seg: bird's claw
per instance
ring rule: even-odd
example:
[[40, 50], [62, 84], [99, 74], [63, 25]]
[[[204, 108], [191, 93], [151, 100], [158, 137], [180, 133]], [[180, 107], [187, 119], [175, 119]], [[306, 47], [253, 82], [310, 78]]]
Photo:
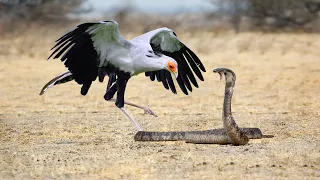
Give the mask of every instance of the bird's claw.
[[151, 109], [144, 107], [143, 110], [144, 110], [144, 114], [149, 114], [154, 116], [157, 117], [157, 116]]

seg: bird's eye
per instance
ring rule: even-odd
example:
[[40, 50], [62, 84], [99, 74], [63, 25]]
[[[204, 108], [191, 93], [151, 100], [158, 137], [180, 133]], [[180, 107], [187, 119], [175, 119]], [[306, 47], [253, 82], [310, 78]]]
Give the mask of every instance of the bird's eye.
[[169, 68], [171, 69], [175, 68], [171, 65], [169, 65]]

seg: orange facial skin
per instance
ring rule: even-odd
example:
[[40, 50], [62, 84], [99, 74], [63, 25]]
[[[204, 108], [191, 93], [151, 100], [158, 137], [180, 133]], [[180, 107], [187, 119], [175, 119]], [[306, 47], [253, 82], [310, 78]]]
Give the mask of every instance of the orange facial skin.
[[177, 69], [176, 65], [172, 62], [168, 62], [168, 70], [172, 72], [173, 73], [177, 73]]

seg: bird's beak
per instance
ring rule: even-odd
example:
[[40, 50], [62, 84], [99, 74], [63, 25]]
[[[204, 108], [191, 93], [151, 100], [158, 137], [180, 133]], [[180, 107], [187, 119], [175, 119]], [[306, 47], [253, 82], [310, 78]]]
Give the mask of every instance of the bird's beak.
[[173, 69], [167, 68], [167, 69], [170, 73], [174, 74], [175, 78], [179, 77], [178, 76], [178, 69], [177, 68]]
[[178, 71], [174, 71], [176, 72], [171, 72], [174, 74], [175, 78], [178, 78]]

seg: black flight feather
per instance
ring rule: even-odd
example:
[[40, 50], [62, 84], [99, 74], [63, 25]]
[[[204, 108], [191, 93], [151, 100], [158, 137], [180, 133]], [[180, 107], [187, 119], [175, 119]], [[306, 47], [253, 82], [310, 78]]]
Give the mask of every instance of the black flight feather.
[[[85, 24], [78, 25], [77, 28], [67, 33], [61, 37], [57, 40], [55, 46], [52, 48], [53, 52], [49, 57], [50, 59], [53, 55], [53, 59], [62, 57], [61, 60], [72, 74], [72, 76], [77, 83], [83, 85], [81, 89], [81, 94], [86, 95], [93, 81], [97, 78], [98, 74], [98, 69], [97, 65], [98, 57], [97, 53], [93, 45], [90, 34], [86, 31], [91, 27], [97, 23], [83, 23]], [[99, 80], [103, 80], [103, 77], [100, 73]]]
[[[204, 80], [201, 72], [198, 67], [195, 63], [191, 56], [187, 53], [185, 54], [184, 54], [187, 60], [193, 71], [202, 82]], [[188, 66], [189, 70], [190, 70], [190, 69]]]
[[[194, 76], [194, 75], [191, 70], [189, 66], [186, 61], [181, 61], [182, 66], [184, 67], [183, 69], [186, 74], [191, 82], [192, 82], [193, 85], [198, 88], [199, 87], [197, 82]], [[184, 59], [186, 58], [184, 57], [179, 57]], [[182, 56], [184, 55], [179, 55]]]
[[[181, 48], [174, 52], [169, 52], [161, 49], [161, 44], [164, 41], [153, 41], [151, 37], [150, 44], [155, 54], [162, 54], [170, 57], [176, 60], [178, 64], [178, 74], [177, 81], [181, 90], [188, 96], [188, 90], [192, 92], [192, 85], [198, 88], [199, 87], [196, 79], [195, 75], [202, 81], [204, 80], [201, 71], [205, 72], [205, 68], [199, 58], [186, 46], [180, 42]], [[146, 72], [145, 76], [149, 77], [153, 82], [157, 77], [157, 81], [161, 81], [163, 85], [166, 89], [170, 88], [173, 93], [176, 93], [175, 85], [174, 84], [170, 73], [164, 70], [165, 72], [164, 74], [160, 74], [162, 70], [158, 71]], [[178, 36], [174, 32], [173, 33], [174, 36]]]
[[165, 77], [171, 90], [174, 94], [177, 94], [177, 92], [175, 88], [174, 83], [172, 79], [172, 77], [170, 73], [171, 72], [165, 71]]
[[86, 95], [87, 94], [90, 87], [92, 83], [92, 81], [91, 81], [87, 83], [84, 83], [81, 89], [81, 93], [82, 95]]
[[177, 79], [178, 84], [180, 88], [184, 94], [188, 95], [188, 92], [183, 82], [183, 81], [179, 75], [176, 79]]
[[154, 81], [155, 79], [155, 73], [156, 75], [155, 71], [151, 72], [150, 73], [150, 77], [151, 81]]
[[195, 54], [195, 53], [186, 46], [185, 45], [186, 51], [189, 55], [191, 55], [192, 58], [199, 67], [203, 72], [206, 72], [205, 68], [201, 61], [200, 60]]
[[161, 70], [157, 71], [156, 72], [156, 77], [158, 82], [161, 82], [161, 77], [160, 72]]
[[169, 88], [165, 75], [165, 70], [161, 70], [160, 73], [160, 78], [164, 87], [167, 89], [169, 89]]

